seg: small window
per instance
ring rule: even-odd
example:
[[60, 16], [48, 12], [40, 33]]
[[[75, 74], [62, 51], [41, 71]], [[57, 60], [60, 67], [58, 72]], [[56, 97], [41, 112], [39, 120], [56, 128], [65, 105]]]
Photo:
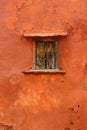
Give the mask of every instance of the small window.
[[23, 36], [26, 38], [32, 38], [33, 41], [34, 39], [33, 45], [34, 49], [33, 47], [33, 64], [31, 68], [32, 69], [25, 70], [24, 72], [25, 74], [32, 73], [66, 73], [62, 70], [62, 66], [60, 69], [59, 65], [60, 67], [58, 60], [59, 62], [57, 55], [58, 55], [57, 53], [58, 49], [57, 48], [57, 43], [56, 41], [59, 35], [60, 38], [60, 36], [64, 37], [62, 36], [67, 36], [67, 32], [59, 32], [57, 33], [23, 33]]
[[57, 54], [56, 41], [44, 41], [36, 40], [35, 43], [35, 49], [34, 62], [33, 69], [39, 70], [46, 69], [44, 70], [51, 69], [57, 69]]

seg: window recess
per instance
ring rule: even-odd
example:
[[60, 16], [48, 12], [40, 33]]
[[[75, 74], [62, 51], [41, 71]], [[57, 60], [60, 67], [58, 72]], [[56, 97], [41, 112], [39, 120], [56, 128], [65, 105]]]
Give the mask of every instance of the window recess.
[[28, 73], [66, 73], [63, 70], [59, 69], [58, 62], [59, 61], [58, 58], [59, 58], [58, 56], [57, 41], [52, 37], [61, 36], [65, 36], [68, 34], [65, 32], [58, 34], [53, 33], [51, 34], [37, 34], [39, 33], [33, 34], [24, 34], [23, 36], [27, 38], [28, 37], [32, 37], [34, 41], [33, 44], [33, 48], [34, 46], [33, 53], [32, 68], [33, 69], [29, 70], [23, 72], [27, 74]]

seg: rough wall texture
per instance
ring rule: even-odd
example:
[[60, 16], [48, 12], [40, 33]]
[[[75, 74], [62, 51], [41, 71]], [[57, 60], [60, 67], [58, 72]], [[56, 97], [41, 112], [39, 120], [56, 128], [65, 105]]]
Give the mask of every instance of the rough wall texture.
[[[5, 128], [0, 126], [0, 130], [33, 130], [87, 130], [87, 0], [26, 0], [0, 0], [0, 61], [0, 120], [1, 126], [7, 125]], [[32, 66], [32, 62], [33, 50], [32, 39], [26, 39], [22, 37], [22, 32], [44, 32], [42, 33], [49, 32], [57, 32], [62, 31], [68, 31], [68, 36], [65, 38], [59, 38], [58, 40], [59, 64], [62, 69], [67, 73], [63, 74], [32, 74], [26, 75], [21, 72], [28, 68], [29, 70]]]

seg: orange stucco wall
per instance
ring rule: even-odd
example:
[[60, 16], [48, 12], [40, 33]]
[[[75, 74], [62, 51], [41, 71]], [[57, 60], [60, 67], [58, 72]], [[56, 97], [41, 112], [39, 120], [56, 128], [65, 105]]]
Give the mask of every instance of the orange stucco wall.
[[[87, 0], [27, 0], [0, 0], [0, 124], [11, 125], [14, 127], [14, 130], [87, 130]], [[58, 37], [58, 47], [59, 65], [65, 72], [65, 74], [24, 74], [21, 72], [32, 67], [33, 46], [31, 37], [27, 39], [22, 36], [22, 32], [35, 33], [48, 33], [59, 32], [61, 31], [69, 32], [68, 33], [67, 37], [63, 38]]]

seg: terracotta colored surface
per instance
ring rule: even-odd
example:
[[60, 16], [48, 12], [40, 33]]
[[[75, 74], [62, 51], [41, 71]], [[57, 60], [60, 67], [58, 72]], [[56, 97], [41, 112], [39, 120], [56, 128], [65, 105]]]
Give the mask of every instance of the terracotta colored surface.
[[[87, 130], [87, 0], [27, 0], [0, 0], [0, 120], [1, 126], [8, 125], [7, 129], [13, 130]], [[26, 38], [22, 37], [22, 33], [57, 33], [61, 31], [68, 32], [68, 36], [64, 38], [58, 37], [58, 46], [59, 66], [67, 73], [63, 74], [23, 74], [22, 71], [29, 69], [31, 69], [32, 65], [33, 49], [32, 38]], [[12, 125], [13, 127], [8, 128]]]

